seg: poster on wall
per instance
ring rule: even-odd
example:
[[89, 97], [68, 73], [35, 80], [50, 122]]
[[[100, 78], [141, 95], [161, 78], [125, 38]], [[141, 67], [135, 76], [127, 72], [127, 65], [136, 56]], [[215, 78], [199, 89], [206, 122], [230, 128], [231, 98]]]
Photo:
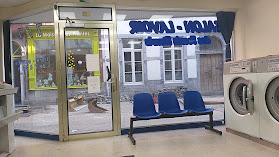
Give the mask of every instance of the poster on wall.
[[87, 71], [98, 71], [100, 70], [99, 63], [99, 54], [86, 54], [86, 65]]
[[87, 78], [88, 82], [88, 93], [100, 93], [100, 77], [98, 76], [90, 76]]

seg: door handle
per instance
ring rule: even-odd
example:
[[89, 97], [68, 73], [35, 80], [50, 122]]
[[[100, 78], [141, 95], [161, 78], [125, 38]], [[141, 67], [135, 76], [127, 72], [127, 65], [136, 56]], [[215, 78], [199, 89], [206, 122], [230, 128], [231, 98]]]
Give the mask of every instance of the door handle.
[[108, 75], [107, 81], [109, 81], [111, 78], [111, 72], [108, 66], [106, 66], [107, 71]]
[[242, 98], [243, 106], [246, 110], [247, 108], [247, 86], [245, 86], [247, 85], [243, 86], [242, 91]]
[[248, 112], [252, 115], [254, 112], [254, 101], [253, 90], [253, 86], [252, 81], [249, 80], [247, 88], [247, 108]]

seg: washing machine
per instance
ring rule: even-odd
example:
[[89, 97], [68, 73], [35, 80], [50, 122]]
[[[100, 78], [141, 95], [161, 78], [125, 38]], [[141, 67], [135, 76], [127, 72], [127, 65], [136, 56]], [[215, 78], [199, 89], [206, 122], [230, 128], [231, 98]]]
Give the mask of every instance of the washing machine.
[[258, 90], [259, 92], [258, 97], [260, 116], [260, 123], [259, 121], [260, 129], [260, 137], [265, 140], [269, 141], [276, 144], [279, 144], [279, 56], [269, 56], [265, 58], [257, 61], [258, 85]]
[[226, 127], [233, 130], [256, 137], [260, 137], [259, 123], [260, 119], [258, 97], [260, 96], [257, 90], [252, 90], [257, 88], [257, 63], [258, 63], [256, 59], [250, 59], [244, 60], [231, 62], [227, 62], [224, 64], [223, 83], [224, 81], [225, 115], [225, 119]]

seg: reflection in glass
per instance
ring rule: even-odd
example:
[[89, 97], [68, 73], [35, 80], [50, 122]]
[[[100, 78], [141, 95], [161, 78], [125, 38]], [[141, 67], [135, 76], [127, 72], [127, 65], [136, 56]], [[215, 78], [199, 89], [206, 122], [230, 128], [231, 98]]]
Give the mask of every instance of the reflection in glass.
[[175, 71], [175, 79], [178, 80], [182, 80], [182, 71]]
[[131, 62], [126, 62], [125, 65], [125, 72], [132, 72], [132, 67]]
[[174, 50], [175, 54], [175, 59], [181, 59], [181, 50]]
[[132, 82], [132, 73], [125, 73], [125, 82]]
[[124, 60], [127, 61], [131, 61], [131, 52], [124, 52]]
[[182, 69], [182, 65], [181, 60], [176, 60], [175, 63], [175, 70], [181, 70]]
[[142, 71], [142, 63], [140, 62], [135, 62], [135, 71], [137, 72], [138, 71]]
[[36, 87], [56, 87], [57, 83], [56, 82], [56, 68], [55, 51], [54, 40], [35, 40], [35, 59], [36, 57], [35, 64], [36, 62], [35, 67], [30, 67], [30, 70], [33, 70], [33, 68], [36, 68]]
[[172, 70], [171, 63], [171, 61], [165, 61], [165, 70]]
[[165, 56], [165, 60], [171, 60], [171, 51], [164, 51]]
[[141, 52], [135, 52], [135, 61], [141, 61]]
[[140, 72], [136, 72], [135, 74], [136, 82], [141, 82], [142, 80], [142, 73]]
[[172, 80], [172, 71], [165, 71], [165, 80]]

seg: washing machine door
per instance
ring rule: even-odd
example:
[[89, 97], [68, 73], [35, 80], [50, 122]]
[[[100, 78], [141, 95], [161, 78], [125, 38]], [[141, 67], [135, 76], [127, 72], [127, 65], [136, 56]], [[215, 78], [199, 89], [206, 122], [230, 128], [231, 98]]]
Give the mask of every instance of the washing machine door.
[[251, 80], [247, 80], [241, 77], [237, 77], [239, 78], [234, 79], [230, 85], [229, 94], [230, 101], [233, 108], [238, 114], [244, 115], [251, 114], [251, 116], [254, 112], [254, 102], [253, 89], [253, 85]]
[[269, 85], [267, 86], [265, 98], [267, 107], [271, 115], [279, 122], [279, 77], [278, 77], [274, 79], [269, 83]]

